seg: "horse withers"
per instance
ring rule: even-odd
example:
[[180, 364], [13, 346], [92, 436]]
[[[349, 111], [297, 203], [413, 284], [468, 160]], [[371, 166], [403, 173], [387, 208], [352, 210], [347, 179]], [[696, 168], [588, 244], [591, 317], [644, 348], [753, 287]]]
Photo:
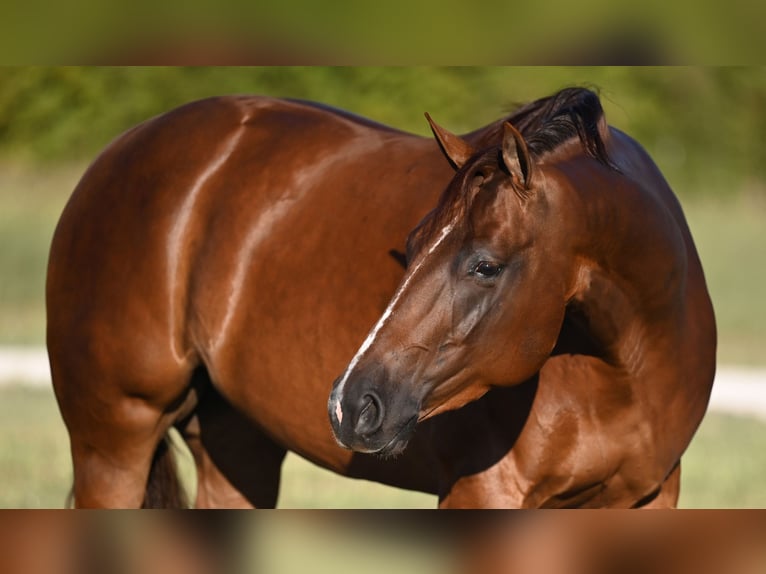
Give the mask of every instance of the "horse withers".
[[[52, 241], [47, 280], [48, 346], [54, 390], [70, 436], [74, 475], [74, 503], [81, 507], [177, 506], [185, 504], [165, 437], [171, 426], [178, 429], [192, 451], [198, 475], [197, 506], [274, 506], [278, 498], [281, 465], [287, 449], [340, 474], [440, 495], [441, 506], [672, 505], [677, 495], [678, 461], [705, 409], [714, 363], [714, 327], [701, 269], [679, 208], [653, 164], [624, 136], [612, 130], [594, 140], [585, 109], [599, 106], [595, 94], [574, 88], [533, 103], [459, 139], [434, 125], [440, 144], [315, 103], [259, 97], [223, 97], [194, 102], [150, 120], [117, 137], [87, 170], [66, 206]], [[356, 449], [402, 451], [393, 459], [339, 447], [327, 418], [327, 399], [334, 378], [351, 362], [329, 408], [341, 442]], [[472, 283], [458, 286], [446, 266], [463, 266]], [[582, 128], [565, 136], [555, 127], [568, 121]], [[508, 139], [506, 119], [523, 135]], [[380, 316], [361, 353], [354, 354]], [[455, 175], [440, 146], [460, 171]], [[650, 270], [641, 264], [656, 256]]]
[[[418, 422], [465, 405], [494, 389], [533, 383], [537, 389], [525, 424], [508, 446], [499, 412], [483, 440], [474, 443], [478, 458], [497, 448], [494, 462], [460, 478], [442, 501], [452, 505], [556, 506], [561, 505], [635, 506], [650, 502], [666, 480], [677, 484], [680, 458], [705, 412], [714, 375], [716, 338], [713, 313], [699, 259], [678, 202], [646, 151], [624, 133], [607, 126], [598, 98], [588, 90], [562, 91], [519, 122], [506, 121], [501, 144], [479, 149], [431, 122], [435, 136], [456, 172], [436, 206], [412, 232], [407, 246], [408, 269], [393, 298], [333, 388], [327, 409], [338, 444], [361, 452], [389, 454], [402, 453]], [[675, 505], [677, 494], [668, 493], [655, 503]]]

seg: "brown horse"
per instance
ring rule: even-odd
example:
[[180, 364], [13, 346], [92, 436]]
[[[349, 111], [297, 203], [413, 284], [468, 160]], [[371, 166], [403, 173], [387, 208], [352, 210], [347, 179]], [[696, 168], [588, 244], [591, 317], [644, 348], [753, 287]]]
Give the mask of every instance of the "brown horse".
[[[359, 388], [357, 373], [390, 370], [384, 349], [420, 301], [427, 306], [433, 286], [450, 296], [435, 271], [457, 235], [452, 230], [439, 242], [438, 224], [452, 208], [445, 202], [406, 240], [454, 176], [433, 140], [408, 134], [317, 104], [257, 97], [226, 97], [195, 102], [139, 125], [114, 141], [86, 172], [63, 213], [51, 249], [47, 282], [48, 346], [55, 391], [71, 440], [77, 506], [162, 506], [183, 504], [164, 436], [171, 425], [180, 429], [198, 465], [198, 506], [275, 506], [282, 462], [287, 448], [337, 473], [439, 494], [442, 505], [643, 504], [674, 504], [677, 493], [678, 461], [705, 409], [714, 365], [714, 327], [700, 266], [679, 209], [654, 165], [621, 134], [603, 138], [611, 161], [625, 170], [615, 190], [592, 189], [576, 212], [546, 218], [571, 232], [582, 213], [615, 204], [605, 192], [655, 200], [654, 211], [638, 213], [634, 204], [623, 206], [646, 235], [627, 255], [645, 261], [657, 256], [651, 270], [668, 291], [676, 289], [677, 307], [652, 307], [650, 331], [641, 323], [620, 324], [635, 301], [609, 285], [610, 274], [584, 271], [580, 283], [598, 290], [601, 306], [575, 296], [560, 314], [555, 356], [532, 371], [529, 358], [549, 342], [524, 338], [509, 380], [490, 379], [486, 371], [455, 394], [450, 383], [429, 394], [429, 404], [449, 399], [442, 407], [455, 407], [482, 393], [486, 384], [501, 384], [473, 403], [423, 422], [404, 453], [392, 461], [339, 448], [327, 423], [326, 402], [331, 385], [380, 314], [389, 309], [344, 378], [347, 390]], [[544, 254], [553, 285], [526, 281], [519, 287], [535, 297], [514, 295], [515, 308], [539, 313], [564, 281], [566, 248], [553, 251], [548, 242], [536, 261], [509, 262], [496, 278], [486, 278], [488, 292], [515, 270], [535, 269]], [[523, 107], [509, 118], [523, 133], [544, 132], [563, 117], [581, 118], [581, 99], [599, 107], [596, 95], [575, 88]], [[612, 186], [617, 172], [580, 153], [586, 132], [529, 157], [530, 183], [554, 178], [546, 163], [567, 151], [584, 156], [556, 173], [586, 173]], [[437, 129], [444, 149], [460, 163], [455, 150], [496, 150], [508, 142], [501, 119], [459, 140]], [[631, 366], [646, 365], [647, 386], [635, 385], [627, 372], [612, 384], [612, 348], [625, 339], [641, 341]], [[388, 429], [384, 409], [396, 409], [384, 389], [362, 393], [374, 399], [361, 418], [344, 398], [345, 421], [360, 430], [372, 418]], [[399, 386], [411, 427], [420, 410], [414, 370]], [[508, 350], [484, 327], [467, 329], [470, 318], [459, 329], [476, 331], [477, 345], [496, 360]], [[396, 253], [406, 246], [412, 266], [397, 292], [404, 271]], [[438, 304], [427, 322], [435, 333], [444, 310]], [[623, 220], [596, 213], [590, 226]], [[497, 171], [477, 187], [500, 186]], [[612, 245], [618, 237], [604, 234], [601, 243]], [[654, 283], [648, 298], [661, 296]], [[666, 263], [677, 271], [665, 278]], [[643, 176], [629, 184], [633, 171]]]
[[705, 412], [715, 368], [715, 328], [712, 308], [697, 254], [679, 204], [653, 162], [634, 140], [607, 125], [596, 95], [584, 91], [562, 93], [540, 106], [540, 112], [505, 124], [502, 144], [480, 150], [432, 123], [438, 141], [457, 171], [437, 206], [410, 235], [407, 251], [410, 266], [392, 300], [332, 390], [328, 413], [339, 443], [360, 452], [401, 453], [417, 422], [476, 400], [492, 388], [508, 388], [536, 379], [537, 392], [527, 421], [509, 451], [502, 422], [505, 416], [490, 405], [476, 418], [484, 436], [473, 444], [477, 451], [499, 450], [496, 464], [475, 473], [464, 473], [446, 497], [449, 505], [572, 505], [629, 506], [649, 502], [666, 479], [677, 490], [680, 458]]

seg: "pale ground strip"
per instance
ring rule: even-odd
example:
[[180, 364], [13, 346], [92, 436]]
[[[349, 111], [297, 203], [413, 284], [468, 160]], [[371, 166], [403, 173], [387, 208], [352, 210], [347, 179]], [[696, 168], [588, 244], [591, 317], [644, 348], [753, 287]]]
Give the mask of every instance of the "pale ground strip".
[[[710, 402], [710, 408], [715, 411], [754, 416], [766, 420], [766, 368], [737, 367], [724, 365], [719, 366]], [[11, 384], [24, 384], [43, 387], [50, 385], [50, 378], [47, 354], [44, 348], [15, 347], [2, 347], [0, 351], [0, 386]]]

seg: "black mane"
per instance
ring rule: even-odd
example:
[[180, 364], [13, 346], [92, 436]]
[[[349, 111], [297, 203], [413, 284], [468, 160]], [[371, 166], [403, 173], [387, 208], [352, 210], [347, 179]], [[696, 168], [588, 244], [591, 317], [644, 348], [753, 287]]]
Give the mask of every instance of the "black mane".
[[551, 96], [523, 105], [514, 111], [509, 120], [523, 135], [532, 154], [538, 156], [553, 150], [575, 136], [579, 138], [587, 154], [608, 166], [613, 167], [608, 155], [598, 127], [603, 115], [603, 111], [598, 95], [589, 89], [578, 87], [564, 89]]
[[[609, 157], [598, 127], [604, 116], [599, 97], [593, 91], [580, 87], [564, 89], [552, 95], [520, 106], [508, 117], [491, 125], [484, 135], [485, 140], [499, 142], [503, 136], [503, 125], [505, 121], [511, 122], [522, 135], [532, 156], [537, 157], [553, 150], [578, 136], [586, 154], [613, 170], [620, 171]], [[454, 217], [464, 218], [475, 195], [470, 193], [472, 187], [466, 184], [476, 161], [499, 162], [497, 142], [478, 153], [474, 161], [468, 162], [457, 171], [456, 179], [460, 182], [456, 185], [449, 185], [442, 194], [436, 206], [409, 235], [407, 252], [411, 253], [419, 237], [432, 235], [435, 229]], [[402, 258], [390, 253], [402, 264]], [[406, 256], [403, 262], [406, 269]]]

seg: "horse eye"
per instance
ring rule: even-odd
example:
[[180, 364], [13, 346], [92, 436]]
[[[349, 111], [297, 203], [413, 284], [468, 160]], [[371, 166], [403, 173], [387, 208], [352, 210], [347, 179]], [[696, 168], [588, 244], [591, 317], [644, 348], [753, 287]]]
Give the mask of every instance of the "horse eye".
[[502, 271], [502, 266], [498, 264], [493, 263], [486, 261], [480, 261], [474, 269], [474, 273], [479, 275], [485, 278], [491, 278], [496, 276]]

